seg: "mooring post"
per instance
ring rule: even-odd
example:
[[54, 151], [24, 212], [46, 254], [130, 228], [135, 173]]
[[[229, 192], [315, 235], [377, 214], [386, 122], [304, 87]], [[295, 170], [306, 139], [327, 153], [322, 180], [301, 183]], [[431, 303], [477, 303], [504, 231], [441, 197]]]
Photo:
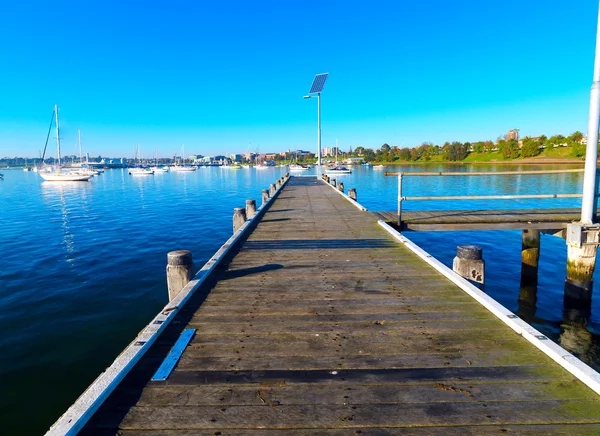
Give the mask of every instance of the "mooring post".
[[522, 229], [522, 258], [521, 281], [521, 286], [529, 284], [536, 284], [538, 280], [538, 266], [540, 254], [540, 231], [535, 229]]
[[579, 247], [568, 244], [567, 269], [567, 281], [571, 282], [572, 284], [581, 288], [589, 288], [591, 292], [591, 284], [593, 281], [593, 274], [595, 267], [598, 246], [585, 244]]
[[402, 184], [403, 174], [399, 172], [398, 177], [398, 191], [397, 218], [397, 222], [398, 230], [402, 232], [402, 203], [403, 199], [402, 190]]
[[233, 221], [233, 230], [234, 234], [243, 226], [247, 219], [246, 216], [246, 209], [244, 208], [234, 208]]
[[271, 198], [275, 193], [276, 191], [276, 187], [275, 184], [270, 184], [270, 190], [269, 192]]
[[357, 201], [357, 196], [356, 189], [354, 188], [349, 188], [348, 193], [349, 198], [355, 201]]
[[336, 187], [336, 179], [331, 179], [331, 185], [334, 187]]
[[256, 213], [256, 201], [251, 199], [250, 200], [246, 200], [246, 216], [248, 220], [254, 217]]
[[276, 189], [279, 189], [281, 186], [281, 181], [279, 180], [277, 180], [275, 185]]
[[262, 205], [263, 205], [268, 201], [269, 197], [269, 191], [265, 189], [266, 190], [262, 190]]
[[338, 190], [343, 193], [344, 191], [344, 186], [343, 182], [339, 182], [338, 186]]
[[168, 263], [166, 269], [168, 291], [169, 301], [172, 301], [176, 296], [189, 282], [193, 278], [194, 272], [194, 265], [191, 251], [187, 250], [177, 250], [168, 253]]
[[472, 282], [480, 284], [484, 284], [485, 270], [485, 263], [482, 257], [482, 251], [481, 247], [473, 245], [457, 246], [457, 254], [453, 261], [453, 271]]

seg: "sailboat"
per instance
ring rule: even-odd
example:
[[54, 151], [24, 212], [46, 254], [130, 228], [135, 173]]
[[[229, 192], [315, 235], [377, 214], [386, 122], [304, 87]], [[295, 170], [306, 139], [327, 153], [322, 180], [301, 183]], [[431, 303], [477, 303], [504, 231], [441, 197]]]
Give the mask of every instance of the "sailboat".
[[[297, 153], [296, 156], [296, 160], [293, 164], [291, 159], [289, 167], [290, 171], [306, 171], [310, 169], [310, 167], [309, 165], [299, 164], [297, 162]], [[292, 157], [293, 159], [293, 154]]]
[[194, 166], [186, 165], [184, 162], [184, 145], [182, 145], [181, 154], [181, 165], [177, 165], [177, 161], [175, 158], [175, 166], [171, 167], [176, 171], [181, 172], [191, 172], [196, 171], [197, 168]]
[[23, 171], [28, 172], [32, 171], [32, 168], [28, 166], [28, 162], [26, 158], [25, 166], [23, 167]]
[[129, 168], [128, 173], [133, 176], [141, 176], [154, 175], [154, 171], [152, 169], [145, 167], [142, 166], [139, 157], [139, 144], [135, 148], [135, 152], [136, 166], [131, 168]]
[[155, 173], [169, 172], [169, 167], [164, 165], [162, 166], [158, 166], [158, 149], [156, 146], [155, 161], [155, 166], [151, 168]]
[[[59, 129], [58, 106], [56, 104], [54, 108], [57, 145], [57, 165], [53, 167], [46, 167], [38, 171], [38, 174], [46, 181], [88, 181], [92, 175], [66, 170], [61, 166], [60, 140]], [[50, 130], [52, 125], [52, 121], [51, 119]]]
[[326, 169], [326, 174], [350, 174], [351, 170], [344, 166], [340, 166], [338, 162], [337, 163], [338, 157], [338, 143], [336, 138], [336, 158], [335, 165], [332, 167]]

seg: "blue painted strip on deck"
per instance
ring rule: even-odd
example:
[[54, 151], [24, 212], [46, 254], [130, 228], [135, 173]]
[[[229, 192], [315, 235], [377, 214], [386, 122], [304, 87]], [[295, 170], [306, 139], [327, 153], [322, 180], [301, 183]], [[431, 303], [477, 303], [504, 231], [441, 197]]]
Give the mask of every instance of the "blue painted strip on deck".
[[172, 348], [168, 355], [163, 362], [152, 378], [153, 381], [161, 381], [167, 379], [174, 368], [191, 339], [196, 331], [195, 329], [187, 329], [182, 332], [180, 337]]

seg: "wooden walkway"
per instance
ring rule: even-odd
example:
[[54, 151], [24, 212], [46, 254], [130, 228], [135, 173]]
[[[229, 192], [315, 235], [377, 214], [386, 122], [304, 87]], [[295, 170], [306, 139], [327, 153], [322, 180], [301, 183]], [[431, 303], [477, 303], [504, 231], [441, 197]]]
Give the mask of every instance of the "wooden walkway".
[[[496, 230], [521, 229], [560, 230], [567, 227], [567, 224], [580, 219], [582, 212], [578, 209], [560, 208], [562, 209], [512, 210], [457, 210], [435, 211], [402, 211], [403, 230], [420, 231], [469, 230]], [[393, 223], [397, 223], [397, 212], [375, 212], [376, 218]]]
[[[600, 397], [500, 321], [378, 226], [370, 213], [360, 211], [323, 182], [310, 178], [292, 178], [229, 264], [214, 272], [214, 278], [192, 297], [163, 334], [82, 430], [81, 434], [174, 436], [207, 435], [380, 435], [551, 434], [588, 435], [600, 433]], [[163, 382], [148, 381], [185, 327], [198, 330], [169, 379]]]

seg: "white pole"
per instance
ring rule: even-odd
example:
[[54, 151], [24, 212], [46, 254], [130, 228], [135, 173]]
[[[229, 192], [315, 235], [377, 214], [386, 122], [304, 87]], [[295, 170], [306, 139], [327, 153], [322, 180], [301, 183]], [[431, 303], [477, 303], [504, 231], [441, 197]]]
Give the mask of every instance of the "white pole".
[[56, 137], [57, 141], [58, 167], [62, 166], [61, 165], [60, 143], [59, 130], [59, 124], [58, 109], [58, 105], [55, 105], [55, 111]]
[[80, 137], [80, 129], [78, 129], [78, 143], [79, 147], [80, 161], [80, 166], [81, 166], [83, 162], [82, 157], [82, 151]]
[[597, 179], [598, 137], [600, 113], [600, 10], [599, 8], [596, 42], [593, 83], [591, 88], [586, 153], [583, 193], [581, 215], [581, 222], [584, 224], [591, 224], [594, 220], [596, 214], [597, 204], [596, 194], [598, 190], [597, 187]]
[[321, 164], [321, 108], [320, 97], [320, 93], [317, 94], [318, 102], [318, 165], [320, 168]]

